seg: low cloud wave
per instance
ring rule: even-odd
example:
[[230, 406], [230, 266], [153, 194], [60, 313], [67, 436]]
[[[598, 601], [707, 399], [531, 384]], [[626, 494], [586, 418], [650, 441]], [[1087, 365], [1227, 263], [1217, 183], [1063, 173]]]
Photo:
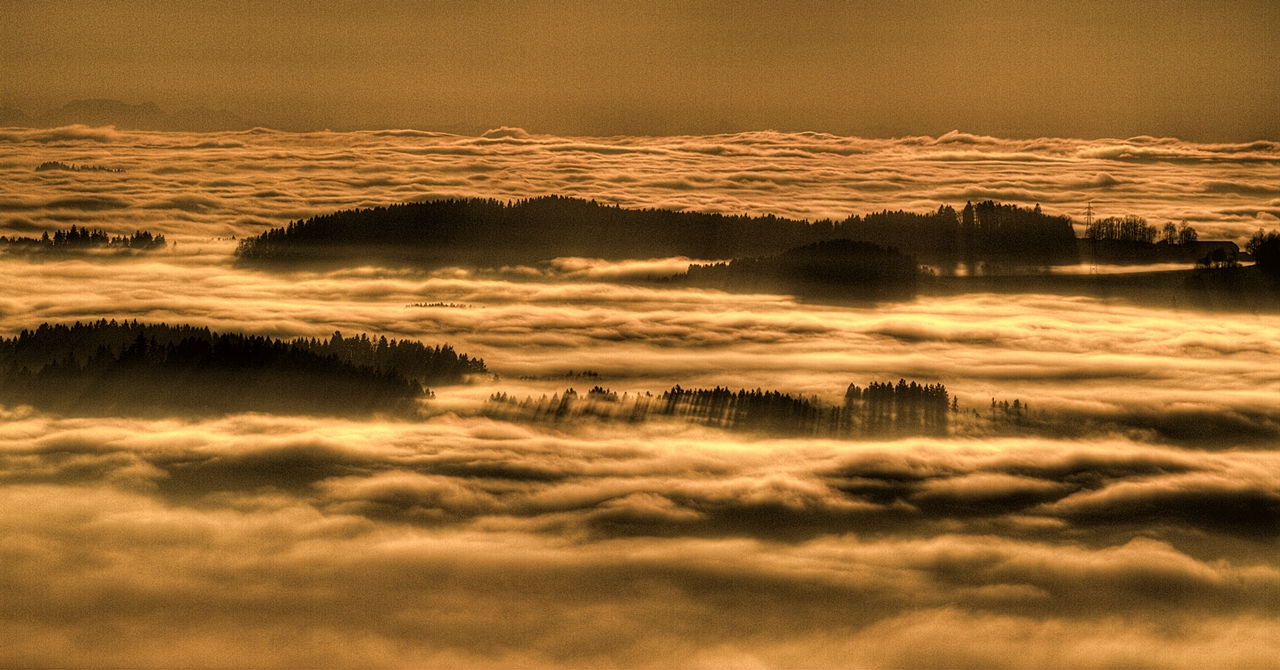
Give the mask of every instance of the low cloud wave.
[[[967, 443], [920, 440], [854, 446], [801, 440], [742, 442], [693, 427], [568, 436], [482, 420], [443, 416], [426, 423], [376, 424], [245, 415], [198, 423], [71, 420], [8, 410], [0, 465], [6, 629], [22, 632], [0, 655], [6, 663], [93, 662], [220, 662], [262, 665], [700, 665], [707, 662], [884, 666], [952, 664], [962, 657], [984, 665], [1021, 666], [1032, 634], [1039, 665], [1108, 665], [1122, 661], [1182, 667], [1206, 659], [1256, 665], [1275, 651], [1266, 645], [1232, 646], [1241, 630], [1274, 640], [1280, 573], [1271, 551], [1277, 532], [1276, 454], [1269, 452], [1197, 453], [1120, 440], [1095, 444], [1009, 440]], [[953, 635], [956, 624], [990, 631], [981, 648]], [[85, 628], [84, 603], [117, 603]], [[1078, 645], [1117, 638], [1127, 643], [1101, 653]]]

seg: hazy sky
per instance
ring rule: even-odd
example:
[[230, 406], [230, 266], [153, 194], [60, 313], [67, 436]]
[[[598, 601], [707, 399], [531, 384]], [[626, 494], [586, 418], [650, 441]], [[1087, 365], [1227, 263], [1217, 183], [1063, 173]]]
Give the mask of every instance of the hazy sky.
[[226, 108], [261, 124], [288, 129], [406, 127], [474, 132], [504, 124], [556, 134], [647, 134], [704, 133], [753, 129], [810, 130], [867, 136], [936, 135], [952, 130], [1010, 136], [1126, 137], [1143, 134], [1207, 141], [1280, 138], [1279, 6], [1272, 2], [1193, 2], [1026, 3], [1022, 2], [601, 3], [540, 1], [535, 3], [443, 2], [319, 3], [5, 2], [0, 31], [0, 103], [36, 113], [78, 98], [116, 98], [132, 103], [155, 101], [168, 110], [199, 105]]

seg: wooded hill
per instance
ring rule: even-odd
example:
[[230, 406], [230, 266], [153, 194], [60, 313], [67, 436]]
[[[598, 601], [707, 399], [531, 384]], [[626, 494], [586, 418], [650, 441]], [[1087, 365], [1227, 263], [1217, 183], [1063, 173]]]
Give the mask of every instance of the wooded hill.
[[501, 266], [575, 256], [617, 260], [682, 256], [706, 259], [748, 258], [775, 255], [790, 249], [836, 239], [860, 240], [896, 248], [946, 272], [960, 262], [1044, 265], [1079, 262], [1070, 218], [1045, 215], [1039, 210], [988, 202], [967, 205], [959, 214], [948, 205], [926, 214], [887, 211], [835, 221], [810, 222], [771, 216], [754, 217], [652, 209], [627, 209], [574, 198], [550, 196], [512, 202], [480, 199], [444, 200], [347, 211], [300, 220], [242, 241], [236, 253], [243, 262], [261, 264], [348, 264], [356, 262], [381, 262], [431, 267], [446, 265]]
[[427, 347], [416, 341], [340, 337], [291, 341], [234, 333], [215, 333], [206, 328], [102, 321], [88, 324], [44, 325], [11, 338], [0, 338], [0, 401], [9, 404], [30, 404], [53, 411], [76, 414], [131, 413], [153, 414], [252, 411], [346, 415], [411, 411], [415, 400], [430, 393], [422, 388], [423, 379], [455, 384], [469, 374], [486, 372], [483, 361], [457, 354], [448, 346]]

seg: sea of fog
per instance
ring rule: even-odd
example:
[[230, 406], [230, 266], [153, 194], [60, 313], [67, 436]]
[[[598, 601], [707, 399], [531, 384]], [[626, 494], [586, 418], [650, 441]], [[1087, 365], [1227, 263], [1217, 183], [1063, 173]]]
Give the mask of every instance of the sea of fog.
[[[1259, 227], [1280, 226], [1280, 144], [1201, 144], [1145, 137], [1116, 140], [1033, 139], [1007, 140], [954, 132], [943, 136], [872, 140], [808, 133], [757, 132], [715, 136], [576, 138], [531, 135], [519, 129], [498, 129], [478, 138], [413, 131], [296, 134], [262, 130], [202, 134], [137, 132], [71, 127], [39, 130], [0, 129], [0, 230], [21, 234], [76, 223], [123, 233], [142, 227], [174, 236], [212, 237], [253, 234], [288, 221], [345, 208], [449, 197], [516, 199], [557, 193], [627, 206], [835, 219], [882, 209], [924, 211], [989, 199], [1032, 206], [1083, 221], [1087, 202], [1098, 216], [1140, 215], [1155, 225], [1186, 220], [1206, 238], [1245, 239]], [[44, 161], [100, 166], [125, 172], [32, 172]]]
[[[861, 308], [809, 305], [789, 297], [671, 288], [636, 278], [679, 272], [689, 259], [567, 260], [501, 273], [375, 268], [275, 274], [234, 264], [235, 239], [336, 209], [442, 197], [519, 198], [557, 193], [634, 206], [825, 218], [884, 209], [928, 210], [991, 197], [1081, 219], [1087, 202], [1099, 216], [1139, 214], [1155, 225], [1187, 219], [1206, 238], [1246, 239], [1257, 228], [1280, 229], [1280, 145], [1198, 145], [1174, 140], [1006, 140], [965, 135], [878, 141], [781, 132], [674, 138], [557, 138], [504, 129], [480, 138], [418, 132], [175, 134], [79, 128], [0, 131], [0, 229], [12, 237], [74, 226], [163, 233], [175, 246], [137, 258], [0, 256], [0, 332], [99, 318], [178, 323], [281, 337], [371, 334], [441, 343], [485, 360], [493, 376], [435, 389], [419, 420], [261, 415], [158, 419], [57, 417], [23, 406], [0, 408], [0, 666], [684, 666], [1274, 667], [1280, 657], [1280, 315], [1158, 309], [1081, 297], [991, 294], [939, 297]], [[903, 379], [942, 384], [959, 400], [952, 436], [838, 441], [731, 432], [681, 421], [510, 423], [480, 414], [491, 393], [536, 397], [599, 385], [621, 393], [659, 393], [673, 386], [776, 389], [839, 403], [848, 384]], [[1015, 426], [988, 421], [992, 399], [1029, 404], [1028, 420]], [[45, 160], [103, 166], [124, 172], [34, 171]]]

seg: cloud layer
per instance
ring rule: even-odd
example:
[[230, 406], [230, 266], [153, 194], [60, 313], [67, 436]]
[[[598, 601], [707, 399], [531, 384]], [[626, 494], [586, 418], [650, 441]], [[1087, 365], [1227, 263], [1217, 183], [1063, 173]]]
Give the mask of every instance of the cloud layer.
[[[976, 294], [859, 308], [810, 305], [779, 295], [735, 295], [625, 281], [675, 271], [688, 259], [561, 259], [536, 268], [428, 273], [371, 267], [275, 274], [235, 267], [231, 238], [334, 209], [441, 196], [523, 197], [557, 192], [627, 204], [820, 218], [883, 208], [929, 209], [970, 198], [1012, 199], [1077, 217], [1088, 200], [1099, 213], [1192, 221], [1205, 236], [1250, 234], [1276, 207], [1276, 145], [1198, 145], [1158, 139], [1010, 141], [962, 134], [878, 141], [772, 133], [676, 138], [555, 138], [503, 128], [479, 138], [412, 132], [292, 135], [265, 131], [195, 135], [68, 129], [0, 132], [0, 220], [12, 235], [74, 225], [163, 232], [177, 247], [131, 259], [0, 257], [0, 331], [97, 318], [183, 323], [282, 337], [368, 334], [444, 343], [484, 360], [500, 378], [440, 389], [422, 421], [351, 421], [259, 414], [156, 420], [51, 417], [24, 407], [0, 408], [0, 623], [0, 665], [883, 667], [1272, 666], [1277, 656], [1280, 516], [1280, 315], [1200, 312], [1062, 296]], [[478, 416], [490, 393], [537, 396], [600, 385], [631, 395], [682, 386], [780, 389], [838, 403], [847, 384], [904, 379], [946, 384], [961, 408], [951, 439], [843, 442], [731, 433], [674, 421], [521, 425]], [[1004, 425], [983, 420], [992, 399], [1030, 404], [1025, 423]], [[46, 159], [124, 168], [125, 172], [34, 173]]]
[[[5, 598], [0, 615], [16, 640], [0, 656], [7, 664], [498, 665], [955, 665], [1014, 666], [1039, 665], [1264, 665], [1273, 656], [1280, 573], [1272, 552], [1280, 527], [1279, 463], [1273, 453], [1198, 454], [1119, 439], [1090, 443], [1001, 440], [979, 442], [917, 441], [855, 445], [807, 441], [742, 441], [690, 427], [573, 435], [538, 432], [481, 419], [440, 418], [423, 424], [376, 424], [247, 415], [197, 423], [70, 420], [9, 413], [0, 458]], [[986, 631], [980, 646], [957, 634], [958, 628]]]
[[[1280, 206], [1275, 188], [1280, 145], [1263, 141], [1246, 144], [1200, 144], [1148, 137], [1091, 141], [1067, 139], [1006, 140], [954, 132], [938, 137], [869, 140], [812, 133], [754, 132], [712, 136], [584, 138], [531, 135], [519, 129], [501, 128], [477, 137], [409, 131], [294, 134], [263, 130], [197, 134], [132, 132], [78, 127], [42, 130], [0, 129], [0, 225], [16, 233], [36, 225], [50, 229], [75, 223], [128, 233], [141, 226], [173, 237], [245, 236], [297, 219], [340, 209], [442, 197], [491, 197], [505, 200], [558, 193], [628, 206], [779, 215], [816, 220], [889, 209], [923, 211], [985, 199], [1014, 202], [1083, 220], [1086, 202], [1101, 216], [1141, 215], [1156, 225], [1185, 219], [1200, 230], [1201, 237], [1244, 239], [1260, 226], [1275, 228]], [[126, 173], [31, 172], [47, 160], [122, 168]]]
[[1035, 295], [977, 295], [930, 298], [864, 308], [840, 308], [798, 303], [786, 296], [726, 294], [714, 291], [578, 281], [516, 281], [456, 273], [438, 275], [367, 268], [320, 273], [273, 274], [233, 268], [227, 257], [231, 242], [179, 245], [177, 252], [112, 262], [80, 259], [28, 262], [20, 258], [0, 258], [0, 328], [12, 333], [44, 323], [116, 319], [182, 323], [282, 337], [370, 334], [451, 344], [459, 351], [483, 358], [502, 381], [439, 391], [440, 401], [472, 408], [491, 392], [548, 395], [585, 382], [567, 377], [570, 372], [594, 371], [596, 382], [620, 392], [660, 392], [674, 385], [776, 389], [840, 401], [847, 384], [904, 379], [946, 384], [965, 410], [986, 410], [991, 398], [1029, 402], [1034, 409], [1054, 410], [1160, 433], [1167, 439], [1217, 442], [1224, 447], [1274, 438], [1278, 432], [1274, 395], [1280, 388], [1280, 317], [1137, 307], [1093, 299]]

